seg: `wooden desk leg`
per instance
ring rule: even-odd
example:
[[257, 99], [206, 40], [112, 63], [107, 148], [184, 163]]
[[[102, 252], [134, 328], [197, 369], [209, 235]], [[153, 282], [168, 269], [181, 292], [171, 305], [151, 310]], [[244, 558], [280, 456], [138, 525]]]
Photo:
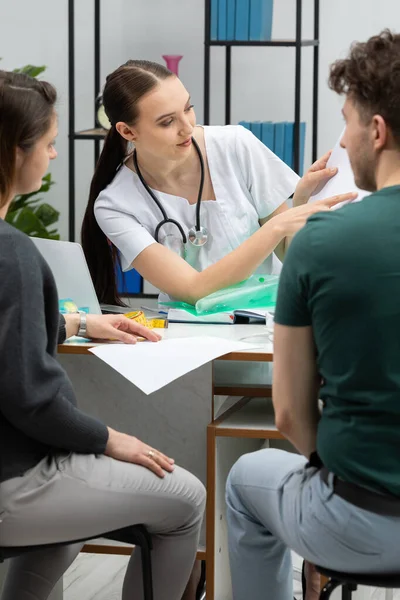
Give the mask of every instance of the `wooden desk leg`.
[[230, 470], [239, 457], [246, 453], [256, 451], [260, 446], [260, 440], [255, 438], [219, 437], [215, 426], [211, 423], [207, 429], [207, 492], [206, 525], [206, 586], [207, 600], [229, 600], [232, 596], [228, 550], [225, 493], [226, 481]]
[[215, 468], [215, 428], [212, 424], [207, 427], [207, 485], [206, 520], [206, 590], [207, 600], [214, 600], [215, 576], [215, 491], [216, 487]]

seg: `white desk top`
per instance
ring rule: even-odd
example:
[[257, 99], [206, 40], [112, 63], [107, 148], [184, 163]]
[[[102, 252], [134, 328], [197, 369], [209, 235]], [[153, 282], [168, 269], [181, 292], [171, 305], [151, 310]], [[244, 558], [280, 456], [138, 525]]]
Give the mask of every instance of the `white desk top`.
[[[170, 324], [168, 328], [157, 330], [165, 339], [172, 339], [197, 336], [202, 335], [206, 336], [209, 335], [237, 341], [244, 341], [255, 345], [254, 349], [238, 352], [234, 352], [221, 357], [218, 360], [272, 361], [273, 348], [272, 339], [272, 330], [263, 325], [220, 325], [198, 324]], [[75, 338], [59, 346], [59, 352], [63, 353], [80, 354], [87, 354], [89, 349], [104, 342], [80, 342]]]
[[272, 338], [272, 330], [262, 325], [220, 325], [198, 324], [171, 324], [165, 331], [163, 338], [168, 339], [190, 337], [202, 335], [206, 336], [209, 335], [231, 340], [248, 342], [255, 345], [254, 349], [242, 352], [243, 353], [253, 352], [262, 353], [272, 353], [273, 349]]

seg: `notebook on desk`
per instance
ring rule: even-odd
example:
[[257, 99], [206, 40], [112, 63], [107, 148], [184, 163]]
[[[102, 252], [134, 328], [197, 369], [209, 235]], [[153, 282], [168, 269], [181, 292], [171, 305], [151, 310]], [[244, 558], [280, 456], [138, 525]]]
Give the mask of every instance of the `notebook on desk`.
[[45, 239], [39, 238], [31, 238], [35, 245], [49, 265], [54, 277], [59, 298], [62, 299], [71, 298], [78, 308], [87, 308], [88, 312], [92, 314], [113, 313], [119, 313], [130, 312], [132, 308], [109, 305], [100, 305], [94, 287], [83, 250], [79, 243]]

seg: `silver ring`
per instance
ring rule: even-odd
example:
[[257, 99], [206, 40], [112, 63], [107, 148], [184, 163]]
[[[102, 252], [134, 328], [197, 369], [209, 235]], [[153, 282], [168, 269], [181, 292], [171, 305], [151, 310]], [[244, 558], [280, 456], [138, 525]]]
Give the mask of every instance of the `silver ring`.
[[149, 450], [147, 453], [147, 456], [150, 458], [154, 459], [155, 455], [155, 452], [153, 450]]

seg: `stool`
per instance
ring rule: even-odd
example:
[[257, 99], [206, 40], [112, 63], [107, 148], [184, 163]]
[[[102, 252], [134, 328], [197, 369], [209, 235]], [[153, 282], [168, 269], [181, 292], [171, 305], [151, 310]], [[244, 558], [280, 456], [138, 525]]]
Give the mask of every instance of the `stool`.
[[59, 547], [101, 537], [137, 546], [141, 548], [142, 574], [144, 596], [144, 600], [153, 600], [152, 568], [151, 561], [151, 552], [152, 546], [151, 537], [146, 528], [142, 525], [135, 525], [103, 533], [98, 533], [88, 538], [71, 540], [64, 542], [32, 546], [16, 547], [0, 547], [0, 563], [4, 562], [4, 560], [17, 557], [28, 552]]
[[393, 589], [400, 589], [400, 573], [384, 574], [353, 574], [340, 572], [318, 566], [316, 566], [317, 572], [330, 579], [320, 593], [320, 600], [328, 600], [333, 592], [337, 587], [342, 586], [342, 600], [351, 600], [353, 592], [357, 590], [358, 585], [373, 587]]

